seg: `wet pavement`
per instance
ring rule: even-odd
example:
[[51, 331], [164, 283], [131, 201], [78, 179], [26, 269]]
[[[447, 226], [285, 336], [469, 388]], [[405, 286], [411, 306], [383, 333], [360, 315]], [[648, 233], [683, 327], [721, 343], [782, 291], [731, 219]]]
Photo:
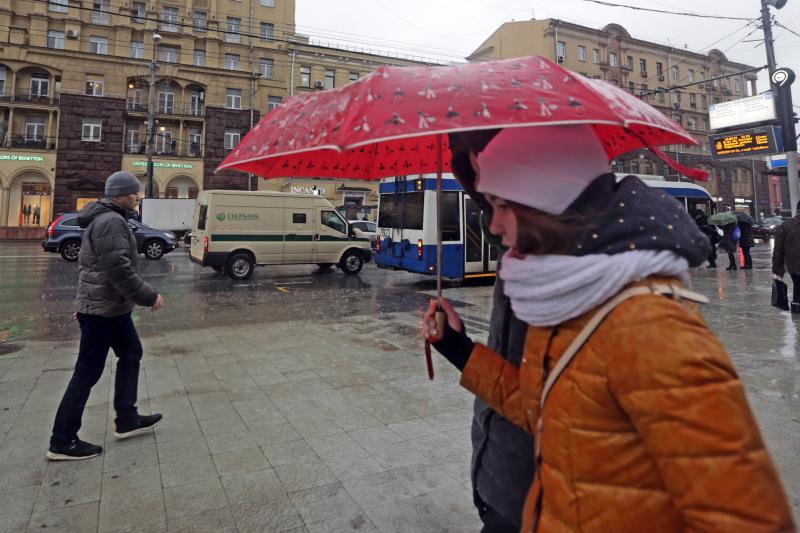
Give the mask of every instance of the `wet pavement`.
[[[419, 314], [434, 289], [430, 278], [368, 267], [354, 278], [335, 270], [322, 274], [314, 267], [262, 268], [248, 282], [236, 282], [190, 263], [184, 249], [140, 266], [141, 273], [164, 293], [167, 303], [162, 312], [136, 311], [135, 316], [146, 349], [139, 394], [141, 412], [160, 411], [166, 418], [154, 433], [125, 441], [113, 440], [112, 366], [91, 394], [81, 436], [106, 445], [104, 456], [77, 464], [48, 463], [43, 457], [54, 412], [74, 364], [78, 330], [71, 317], [77, 267], [41, 250], [36, 243], [0, 243], [0, 531], [52, 530], [87, 531], [477, 531], [469, 480], [471, 396], [458, 387], [456, 371], [438, 364], [436, 381], [428, 382], [416, 330]], [[746, 387], [748, 397], [796, 512], [800, 509], [800, 361], [797, 354], [799, 319], [770, 307], [769, 244], [755, 248], [753, 271], [697, 269], [692, 274], [693, 288], [713, 299], [703, 310], [708, 322], [728, 349]], [[458, 305], [476, 339], [485, 338], [492, 286], [450, 286], [444, 294]]]

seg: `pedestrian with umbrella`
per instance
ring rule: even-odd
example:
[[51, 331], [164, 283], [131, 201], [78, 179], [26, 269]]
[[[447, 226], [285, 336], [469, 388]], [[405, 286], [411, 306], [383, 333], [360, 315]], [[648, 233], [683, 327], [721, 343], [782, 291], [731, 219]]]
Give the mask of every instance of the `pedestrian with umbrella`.
[[[561, 422], [570, 421], [569, 409], [586, 407], [586, 396], [573, 395], [582, 402], [556, 402], [561, 414], [535, 407], [542, 393], [541, 353], [549, 363], [558, 360], [568, 339], [584, 324], [567, 319], [556, 328], [529, 326], [519, 370], [499, 356], [465, 367], [465, 382], [497, 387], [505, 396], [480, 395], [493, 409], [528, 432], [547, 426], [535, 441], [540, 466], [521, 521], [526, 531], [541, 517], [542, 529], [588, 529], [570, 514], [579, 498], [574, 488], [580, 484], [581, 508], [598, 518], [591, 529], [608, 531], [650, 529], [659, 530], [698, 527], [723, 515], [735, 529], [746, 530], [753, 524], [791, 524], [788, 508], [729, 361], [696, 312], [664, 296], [646, 295], [644, 290], [694, 299], [674, 278], [647, 278], [646, 272], [682, 277], [687, 265], [706, 255], [705, 238], [669, 198], [629, 177], [620, 184], [607, 172], [609, 159], [638, 148], [647, 148], [679, 173], [702, 180], [706, 174], [676, 163], [656, 147], [697, 142], [681, 127], [636, 97], [606, 82], [584, 78], [538, 56], [447, 67], [381, 68], [348, 86], [290, 100], [261, 121], [219, 166], [269, 177], [296, 176], [365, 179], [450, 170], [449, 133], [502, 129], [487, 150], [506, 133], [539, 128], [545, 135], [523, 138], [525, 161], [502, 158], [509, 139], [499, 143], [501, 174], [528, 175], [529, 166], [550, 153], [564, 157], [561, 170], [551, 162], [530, 173], [536, 184], [515, 180], [520, 189], [503, 189], [502, 193], [523, 206], [522, 216], [534, 215], [518, 226], [532, 232], [521, 246], [503, 229], [517, 217], [497, 189], [477, 189], [492, 197], [492, 229], [506, 240], [509, 277], [506, 284], [514, 312], [531, 325], [537, 319], [515, 304], [520, 278], [530, 281], [545, 279], [537, 272], [516, 270], [527, 252], [551, 249], [581, 260], [575, 271], [548, 264], [548, 275], [577, 281], [566, 299], [548, 300], [546, 315], [564, 317], [575, 304], [588, 319], [586, 304], [594, 307], [620, 282], [646, 277], [648, 286], [638, 286], [627, 310], [593, 344], [588, 360], [609, 362], [611, 354], [624, 353], [613, 388], [609, 382], [592, 389], [620, 395], [593, 408], [616, 409], [609, 425], [592, 434], [595, 440], [564, 441]], [[437, 296], [424, 321], [427, 337], [445, 350], [472, 361], [472, 345], [437, 284]], [[726, 484], [718, 476], [719, 461], [731, 449], [740, 478]], [[621, 261], [613, 255], [638, 248], [658, 254], [656, 261]], [[582, 196], [577, 218], [540, 217], [537, 207], [559, 214]], [[564, 469], [565, 452], [580, 463], [582, 480], [570, 478]], [[620, 439], [628, 441], [631, 453], [620, 459], [637, 470], [615, 467]], [[690, 439], [663, 420], [685, 420], [696, 429]], [[637, 389], [618, 389], [617, 376], [630, 386], [654, 384], [652, 391], [637, 399]], [[684, 362], [691, 368], [708, 369], [713, 375], [683, 375], [679, 370]], [[682, 399], [675, 412], [664, 411], [665, 395]], [[469, 154], [470, 164], [479, 171], [478, 153]], [[697, 477], [703, 489], [685, 494]], [[631, 417], [649, 430], [640, 436]], [[575, 387], [555, 388], [561, 398]], [[619, 474], [627, 478], [616, 489], [612, 486]], [[662, 475], [656, 464], [666, 463], [669, 475]], [[537, 426], [538, 412], [544, 412], [543, 426]], [[700, 460], [681, 463], [684, 454]], [[665, 339], [663, 327], [676, 334]], [[539, 204], [533, 196], [544, 198], [547, 205]], [[435, 266], [441, 272], [441, 252]], [[739, 446], [749, 442], [746, 454]]]
[[745, 213], [738, 211], [731, 212], [737, 218], [737, 225], [740, 231], [739, 244], [742, 250], [743, 256], [743, 262], [742, 269], [752, 269], [752, 259], [750, 250], [754, 245], [754, 241], [752, 229], [754, 221], [752, 217]]
[[698, 208], [694, 211], [692, 215], [701, 232], [703, 232], [708, 238], [711, 245], [707, 259], [708, 263], [707, 268], [717, 268], [716, 260], [717, 256], [716, 248], [720, 239], [715, 226], [709, 223], [707, 214], [703, 210]]
[[[462, 373], [461, 384], [506, 418], [534, 435], [537, 470], [524, 507], [522, 531], [692, 531], [696, 530], [785, 531], [794, 530], [788, 502], [746, 400], [744, 389], [724, 348], [705, 324], [695, 305], [708, 299], [683, 288], [690, 267], [700, 264], [707, 255], [708, 241], [677, 203], [667, 201], [632, 175], [618, 183], [607, 169], [606, 155], [594, 132], [587, 126], [502, 129], [481, 152], [470, 156], [476, 175], [476, 188], [492, 205], [491, 231], [508, 247], [499, 274], [516, 316], [530, 324], [519, 369], [466, 335], [459, 315], [446, 301], [432, 302], [423, 320], [423, 334], [436, 340], [434, 347]], [[437, 304], [448, 314], [442, 330], [435, 319]]]
[[718, 213], [708, 218], [709, 222], [719, 227], [723, 232], [722, 238], [720, 239], [719, 246], [728, 256], [729, 261], [729, 265], [725, 270], [737, 270], [737, 262], [735, 256], [737, 250], [740, 233], [736, 216], [727, 212], [725, 213]]

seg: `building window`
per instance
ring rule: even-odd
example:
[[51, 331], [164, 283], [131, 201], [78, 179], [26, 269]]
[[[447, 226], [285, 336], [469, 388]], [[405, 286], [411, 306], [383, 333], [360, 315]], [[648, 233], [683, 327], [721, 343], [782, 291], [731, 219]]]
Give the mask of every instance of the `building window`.
[[45, 125], [45, 116], [30, 115], [26, 117], [25, 141], [29, 142], [32, 141], [41, 141], [44, 139]]
[[227, 17], [227, 28], [225, 36], [225, 42], [232, 43], [240, 43], [241, 39], [241, 19], [236, 17]]
[[259, 61], [259, 71], [261, 78], [272, 79], [274, 75], [274, 60], [269, 58], [261, 58]]
[[226, 90], [226, 108], [231, 109], [241, 109], [241, 89], [234, 89], [230, 88]]
[[49, 77], [45, 74], [37, 74], [32, 75], [30, 82], [30, 96], [35, 97], [45, 97], [49, 96]]
[[708, 130], [707, 121], [706, 119], [701, 119], [701, 131], [705, 131], [704, 132]]
[[188, 134], [189, 145], [188, 146], [188, 157], [199, 157], [202, 155], [201, 150], [201, 146], [202, 130], [199, 128], [190, 128]]
[[205, 32], [207, 29], [207, 13], [204, 11], [195, 11], [193, 15], [193, 27], [194, 31], [201, 32]]
[[324, 89], [331, 89], [335, 87], [335, 69], [325, 69], [324, 76]]
[[144, 43], [142, 42], [132, 41], [130, 48], [130, 58], [143, 59], [144, 57]]
[[300, 66], [300, 86], [302, 87], [309, 88], [311, 85], [311, 67], [307, 66]]
[[687, 120], [687, 125], [688, 129], [692, 130], [696, 130], [697, 129], [697, 125], [696, 118], [690, 116]]
[[87, 119], [83, 119], [82, 128], [82, 141], [88, 141], [97, 142], [101, 141], [102, 119], [85, 118]]
[[682, 101], [682, 94], [680, 91], [676, 91], [675, 94], [676, 98], [676, 102], [680, 104]]
[[646, 59], [640, 58], [639, 63], [640, 67], [640, 71], [641, 73], [646, 75], [647, 73], [647, 64]]
[[178, 32], [179, 30], [178, 23], [179, 25], [179, 11], [177, 7], [164, 7], [161, 19], [162, 20], [161, 29], [162, 31]]
[[108, 41], [105, 37], [90, 36], [90, 53], [99, 54], [103, 55], [108, 53]]
[[741, 80], [739, 79], [734, 79], [734, 91], [736, 94], [740, 94], [741, 92]]
[[660, 62], [656, 62], [656, 75], [660, 77], [663, 77], [663, 64]]
[[85, 89], [85, 94], [91, 96], [103, 96], [104, 88], [104, 81], [101, 79], [87, 79]]
[[50, 30], [47, 34], [47, 47], [54, 49], [64, 49], [64, 32]]
[[68, 0], [50, 0], [48, 3], [48, 10], [53, 12], [66, 13], [68, 12]]
[[671, 78], [674, 82], [680, 79], [680, 70], [678, 65], [672, 67], [671, 72]]
[[126, 146], [128, 153], [135, 154], [140, 153], [143, 147], [142, 147], [140, 139], [140, 131], [137, 129], [129, 129], [127, 137]]
[[703, 109], [706, 109], [707, 107], [707, 99], [706, 95], [701, 95], [701, 104]]
[[171, 91], [158, 91], [158, 113], [171, 114], [175, 111], [174, 110], [175, 93]]
[[143, 2], [133, 2], [131, 9], [131, 23], [144, 23], [146, 18], [146, 4]]
[[156, 135], [155, 146], [156, 144], [156, 151], [160, 154], [165, 154], [167, 155], [175, 153], [176, 142], [173, 138], [173, 132], [165, 128], [163, 131], [159, 131]]
[[694, 108], [696, 107], [696, 94], [692, 93], [690, 93], [690, 106]]
[[557, 51], [558, 61], [564, 61], [566, 58], [566, 43], [561, 41], [560, 40], [557, 44]]
[[629, 70], [633, 70], [633, 57], [629, 55], [629, 56], [626, 57], [626, 66]]
[[665, 103], [665, 91], [663, 87], [659, 87], [658, 90], [658, 102], [661, 103]]
[[110, 23], [110, 0], [94, 0], [91, 18], [93, 23], [107, 25]]
[[264, 7], [275, 7], [275, 0], [260, 0], [260, 5]]
[[578, 49], [578, 57], [579, 61], [585, 62], [586, 60], [586, 47], [584, 46], [580, 46], [579, 44]]
[[225, 69], [232, 70], [239, 70], [240, 66], [240, 54], [225, 54], [224, 59], [224, 65]]
[[205, 50], [194, 49], [193, 58], [193, 65], [199, 67], [205, 66]]
[[270, 23], [262, 22], [260, 26], [261, 28], [260, 36], [262, 40], [266, 40], [271, 41], [274, 37], [274, 24]]
[[641, 90], [640, 96], [649, 98], [648, 91], [649, 91], [648, 86], [646, 83], [642, 83], [640, 87], [640, 92]]
[[0, 65], [0, 95], [4, 95], [4, 91], [7, 71], [6, 67]]
[[595, 48], [594, 50], [593, 48], [593, 61], [595, 64], [599, 64], [601, 60], [600, 55], [600, 50]]
[[225, 130], [224, 137], [224, 146], [225, 150], [232, 150], [240, 141], [241, 134], [239, 130]]
[[178, 48], [171, 46], [160, 46], [159, 49], [159, 61], [167, 63], [176, 63], [178, 59]]
[[687, 72], [687, 81], [690, 82], [690, 83], [695, 81], [695, 71], [692, 69], [688, 69]]
[[348, 75], [348, 81], [351, 82], [357, 81], [359, 79], [360, 75], [358, 72], [354, 72], [350, 71]]
[[617, 66], [617, 54], [612, 52], [608, 54], [609, 64], [612, 68]]
[[278, 96], [268, 96], [267, 105], [267, 113], [275, 109], [283, 103], [282, 97]]

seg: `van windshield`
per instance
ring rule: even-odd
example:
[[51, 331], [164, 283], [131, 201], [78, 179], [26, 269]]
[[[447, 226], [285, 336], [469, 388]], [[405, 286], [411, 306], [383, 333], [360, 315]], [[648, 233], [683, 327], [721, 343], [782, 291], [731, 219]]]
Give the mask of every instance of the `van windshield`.
[[199, 205], [199, 211], [197, 225], [198, 230], [205, 230], [208, 206], [206, 205]]

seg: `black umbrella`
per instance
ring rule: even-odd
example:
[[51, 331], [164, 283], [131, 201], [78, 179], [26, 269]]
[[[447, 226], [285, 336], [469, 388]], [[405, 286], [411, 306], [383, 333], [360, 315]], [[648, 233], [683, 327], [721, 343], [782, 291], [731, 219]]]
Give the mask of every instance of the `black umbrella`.
[[731, 213], [736, 217], [739, 224], [746, 224], [752, 226], [755, 222], [753, 218], [745, 213], [738, 211], [732, 211]]

